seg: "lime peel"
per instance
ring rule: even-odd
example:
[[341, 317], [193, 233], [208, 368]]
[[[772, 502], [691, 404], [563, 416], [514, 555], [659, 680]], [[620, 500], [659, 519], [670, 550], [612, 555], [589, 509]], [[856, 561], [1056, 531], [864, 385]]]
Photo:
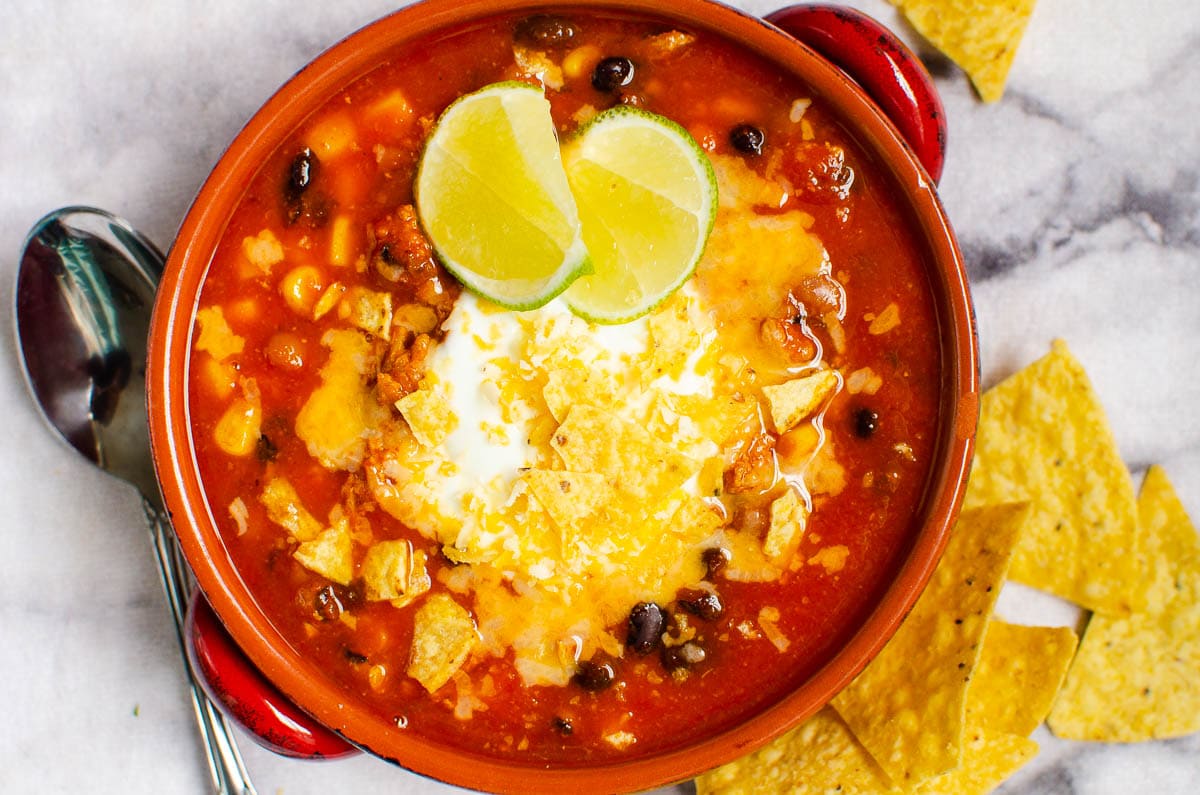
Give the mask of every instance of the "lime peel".
[[666, 118], [638, 108], [618, 105], [589, 121], [563, 146], [563, 160], [582, 220], [584, 240], [590, 250], [596, 273], [576, 280], [564, 294], [571, 311], [591, 322], [607, 324], [626, 323], [655, 309], [690, 277], [701, 257], [715, 221], [717, 206], [717, 183], [710, 160], [684, 127]]
[[591, 270], [574, 199], [562, 168], [560, 151], [549, 105], [542, 89], [527, 83], [509, 82], [493, 84], [455, 100], [440, 116], [423, 150], [414, 187], [418, 217], [440, 261], [466, 288], [508, 309], [522, 310], [540, 307], [564, 291], [578, 276]]

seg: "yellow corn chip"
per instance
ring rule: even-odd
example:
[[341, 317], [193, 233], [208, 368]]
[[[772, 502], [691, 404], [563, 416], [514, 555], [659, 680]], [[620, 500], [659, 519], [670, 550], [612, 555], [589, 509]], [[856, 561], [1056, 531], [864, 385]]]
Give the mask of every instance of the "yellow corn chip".
[[266, 509], [269, 519], [285, 528], [294, 539], [303, 542], [312, 540], [323, 530], [322, 524], [303, 506], [296, 490], [289, 481], [281, 477], [275, 477], [266, 484], [259, 498]]
[[414, 617], [413, 638], [407, 672], [431, 693], [436, 692], [460, 669], [470, 653], [480, 640], [472, 615], [447, 594], [438, 593], [429, 596], [417, 610]]
[[458, 424], [457, 418], [450, 409], [446, 397], [430, 384], [423, 384], [421, 388], [396, 401], [395, 406], [402, 414], [414, 436], [423, 447], [432, 448], [442, 443], [448, 435], [454, 431]]
[[697, 463], [668, 444], [653, 436], [643, 428], [623, 422], [607, 412], [584, 405], [575, 405], [569, 411], [566, 419], [553, 434], [551, 444], [571, 471], [601, 473], [620, 489], [645, 504], [653, 504], [675, 490], [698, 470]]
[[1092, 615], [1064, 688], [1047, 721], [1055, 734], [1068, 739], [1129, 742], [1180, 736], [1200, 730], [1200, 547], [1195, 530], [1161, 468], [1151, 467], [1144, 481], [1138, 505], [1144, 536], [1145, 577], [1149, 583], [1146, 609], [1125, 617]]
[[523, 476], [530, 490], [555, 523], [561, 528], [566, 529], [577, 526], [579, 522], [594, 514], [612, 501], [614, 491], [603, 475], [595, 473], [579, 473], [538, 469], [531, 469]]
[[962, 762], [958, 768], [921, 784], [911, 791], [915, 795], [986, 795], [1036, 755], [1038, 747], [1034, 741], [1022, 736], [1004, 733], [992, 735], [982, 730], [972, 730], [963, 745]]
[[770, 508], [770, 526], [763, 542], [763, 552], [772, 563], [781, 568], [787, 567], [798, 546], [805, 530], [809, 513], [807, 506], [794, 489], [788, 488], [783, 495], [772, 502]]
[[425, 565], [425, 554], [420, 551], [413, 552], [411, 542], [404, 540], [385, 540], [373, 544], [368, 550], [364, 558], [361, 569], [366, 598], [373, 601], [388, 600], [396, 607], [401, 607], [410, 603], [430, 588], [431, 580]]
[[963, 512], [956, 524], [943, 557], [915, 607], [885, 648], [846, 689], [834, 698], [832, 704], [891, 779], [905, 788], [954, 769], [960, 763], [967, 687], [976, 666], [983, 634], [1006, 574], [1019, 533], [1030, 512], [1026, 504], [1009, 504]]
[[308, 569], [342, 585], [349, 585], [354, 573], [353, 560], [353, 541], [350, 533], [348, 521], [343, 517], [331, 527], [318, 534], [314, 539], [301, 543], [293, 554], [294, 558]]
[[967, 693], [967, 725], [993, 735], [1008, 734], [1027, 737], [1044, 721], [1061, 687], [1078, 641], [1073, 631], [1066, 627], [1023, 626], [992, 620], [986, 632], [978, 665]]
[[696, 781], [697, 795], [757, 795], [761, 793], [789, 793], [793, 795], [824, 795], [831, 792], [840, 795], [871, 795], [901, 791], [892, 787], [884, 774], [833, 709], [827, 707], [800, 726], [752, 754], [698, 777]]
[[775, 429], [779, 433], [785, 433], [816, 410], [839, 385], [839, 377], [834, 370], [822, 370], [822, 371], [788, 381], [779, 385], [763, 387], [763, 394], [768, 404]]
[[1140, 603], [1142, 587], [1137, 569], [1137, 525], [1131, 477], [1121, 459], [1099, 401], [1082, 367], [1062, 341], [1055, 341], [1051, 353], [986, 392], [982, 399], [976, 454], [965, 503], [969, 507], [1028, 499], [1034, 510], [1013, 562], [1012, 579], [1054, 594], [1098, 612], [1121, 614]]
[[926, 39], [967, 72], [981, 98], [986, 102], [994, 102], [1002, 96], [1008, 74], [1036, 0], [891, 0]]

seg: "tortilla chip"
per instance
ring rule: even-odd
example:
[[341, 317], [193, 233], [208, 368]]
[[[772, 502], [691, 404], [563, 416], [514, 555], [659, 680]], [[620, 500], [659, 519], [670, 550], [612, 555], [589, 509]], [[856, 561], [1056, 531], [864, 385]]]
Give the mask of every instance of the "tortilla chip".
[[900, 8], [913, 26], [938, 49], [966, 71], [980, 96], [986, 103], [1001, 99], [1009, 71], [1035, 4], [1035, 0], [890, 0]]
[[1200, 730], [1200, 547], [1195, 530], [1161, 468], [1151, 466], [1144, 481], [1138, 505], [1144, 536], [1145, 577], [1149, 584], [1146, 608], [1126, 617], [1092, 615], [1064, 688], [1047, 721], [1055, 734], [1066, 739], [1130, 742], [1181, 736]]
[[412, 645], [407, 670], [408, 675], [414, 678], [430, 693], [436, 692], [460, 669], [480, 638], [471, 614], [447, 594], [439, 593], [429, 596], [415, 613]]
[[978, 665], [967, 693], [967, 725], [990, 734], [1008, 734], [1027, 737], [1044, 721], [1061, 687], [1077, 645], [1076, 634], [1070, 628], [1014, 625], [993, 619], [987, 628]]
[[622, 421], [607, 412], [586, 405], [575, 405], [569, 411], [566, 419], [553, 434], [551, 444], [571, 472], [599, 472], [636, 500], [653, 505], [680, 486], [698, 470], [698, 464], [666, 442], [656, 438], [643, 428]]
[[784, 494], [772, 502], [770, 508], [770, 525], [763, 542], [763, 552], [771, 563], [781, 568], [787, 567], [797, 548], [804, 533], [809, 513], [808, 507], [795, 490], [789, 487]]
[[413, 552], [411, 541], [403, 540], [386, 540], [374, 543], [368, 550], [364, 558], [361, 569], [366, 598], [371, 601], [389, 600], [395, 607], [401, 607], [412, 602], [419, 596], [429, 590], [431, 582], [425, 563], [425, 554], [420, 551]]
[[891, 779], [905, 788], [954, 769], [960, 762], [967, 688], [976, 667], [983, 635], [1006, 574], [1018, 536], [1030, 512], [1025, 504], [1007, 504], [963, 512], [954, 528], [944, 554], [924, 592], [893, 638], [850, 686], [835, 697], [832, 704]]
[[268, 518], [286, 529], [295, 540], [303, 542], [312, 540], [322, 531], [323, 526], [303, 505], [293, 485], [285, 478], [275, 477], [265, 485], [259, 499], [266, 509]]
[[822, 795], [835, 792], [839, 795], [871, 795], [901, 791], [891, 786], [885, 775], [834, 710], [827, 707], [800, 726], [750, 755], [696, 778], [697, 795], [756, 795], [760, 793], [790, 793], [794, 795]]
[[525, 473], [524, 478], [531, 492], [556, 524], [563, 529], [573, 528], [611, 502], [614, 492], [604, 476], [596, 473], [580, 473], [539, 469], [532, 469]]
[[839, 385], [839, 377], [834, 370], [824, 370], [777, 385], [763, 387], [763, 394], [768, 404], [775, 429], [778, 433], [783, 434], [814, 412]]
[[348, 586], [354, 574], [353, 557], [353, 541], [350, 533], [348, 520], [343, 517], [331, 527], [318, 534], [314, 539], [301, 543], [293, 554], [294, 558], [308, 569], [334, 582]]
[[1034, 741], [1022, 736], [1004, 733], [992, 735], [982, 730], [973, 730], [963, 746], [961, 766], [952, 771], [924, 782], [911, 791], [915, 795], [987, 795], [1037, 754], [1038, 746]]
[[422, 384], [421, 388], [397, 400], [395, 404], [398, 411], [402, 414], [414, 436], [423, 447], [432, 448], [441, 444], [449, 434], [455, 430], [458, 424], [457, 418], [450, 409], [446, 397], [431, 384]]
[[976, 454], [965, 503], [969, 507], [1028, 499], [1034, 510], [1013, 562], [1012, 579], [1054, 594], [1098, 612], [1121, 614], [1140, 603], [1142, 586], [1137, 568], [1137, 522], [1131, 477], [1121, 459], [1099, 401], [1081, 365], [1061, 341], [1055, 341], [1051, 353], [986, 392], [982, 399]]

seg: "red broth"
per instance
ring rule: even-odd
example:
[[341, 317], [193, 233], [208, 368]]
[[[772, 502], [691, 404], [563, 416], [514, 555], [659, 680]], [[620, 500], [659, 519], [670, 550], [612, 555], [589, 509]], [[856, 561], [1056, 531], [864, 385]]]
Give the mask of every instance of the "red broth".
[[[761, 710], [818, 670], [866, 617], [916, 530], [911, 522], [925, 491], [938, 421], [939, 341], [918, 245], [884, 175], [807, 87], [710, 33], [665, 27], [651, 20], [565, 14], [575, 27], [570, 43], [548, 42], [519, 18], [500, 18], [409, 45], [330, 99], [261, 168], [232, 217], [206, 277], [199, 307], [218, 307], [243, 348], [218, 360], [210, 353], [192, 356], [189, 397], [198, 462], [209, 501], [240, 574], [278, 630], [347, 693], [401, 728], [480, 753], [560, 764], [633, 757], [682, 745]], [[708, 579], [723, 607], [717, 618], [689, 617], [706, 657], [677, 677], [658, 654], [625, 653], [611, 660], [616, 680], [596, 692], [579, 684], [527, 686], [508, 655], [474, 654], [455, 679], [431, 694], [405, 673], [418, 601], [403, 608], [363, 598], [359, 573], [344, 587], [308, 569], [292, 556], [298, 543], [269, 518], [259, 496], [270, 479], [286, 476], [306, 509], [323, 524], [335, 506], [351, 507], [357, 529], [376, 539], [404, 539], [426, 554], [433, 593], [448, 593], [444, 579], [455, 567], [434, 543], [374, 505], [361, 474], [322, 467], [294, 430], [297, 415], [317, 385], [328, 353], [319, 341], [326, 330], [347, 325], [336, 309], [314, 321], [311, 308], [331, 283], [391, 293], [395, 306], [420, 301], [419, 285], [435, 278], [446, 290], [436, 313], [441, 321], [459, 292], [451, 277], [439, 269], [410, 284], [388, 280], [371, 264], [389, 233], [377, 225], [413, 201], [414, 171], [432, 121], [456, 98], [493, 82], [524, 78], [514, 58], [514, 42], [533, 42], [563, 74], [561, 87], [546, 89], [560, 137], [566, 138], [589, 113], [625, 101], [679, 122], [712, 156], [736, 158], [785, 188], [780, 204], [753, 208], [762, 217], [803, 210], [830, 259], [832, 280], [845, 291], [841, 319], [820, 314], [821, 284], [788, 285], [807, 316], [802, 325], [777, 306], [764, 309], [764, 319], [804, 327], [844, 382], [823, 413], [823, 428], [845, 476], [837, 493], [816, 494], [798, 555], [802, 562], [772, 582], [734, 582], [718, 571]], [[261, 405], [256, 434], [234, 455], [217, 442], [218, 426], [252, 381]], [[592, 82], [595, 61], [609, 55], [629, 57], [637, 67], [632, 83], [615, 91], [599, 91]], [[279, 241], [284, 260], [260, 271], [248, 259], [245, 241], [265, 231]], [[767, 504], [725, 494], [730, 523], [751, 534]], [[382, 378], [371, 385], [385, 409], [395, 400], [397, 385]], [[334, 236], [341, 235], [348, 264], [332, 265]], [[755, 140], [740, 125], [750, 125], [762, 135], [761, 155], [748, 152]], [[328, 159], [313, 141], [349, 151]], [[768, 433], [776, 455], [786, 455], [788, 442]], [[662, 55], [676, 40], [661, 35], [687, 33], [686, 43]], [[612, 741], [618, 730], [637, 738], [632, 745]], [[661, 605], [669, 614], [688, 612], [679, 602]], [[297, 158], [307, 148], [315, 150], [315, 166]], [[307, 282], [293, 271], [306, 264], [314, 269]], [[470, 596], [451, 594], [470, 611]], [[573, 56], [585, 65], [566, 69]]]

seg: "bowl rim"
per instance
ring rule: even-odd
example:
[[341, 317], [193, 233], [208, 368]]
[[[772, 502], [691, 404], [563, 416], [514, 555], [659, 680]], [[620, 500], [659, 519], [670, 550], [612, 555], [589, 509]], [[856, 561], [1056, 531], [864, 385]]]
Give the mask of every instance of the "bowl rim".
[[[216, 164], [191, 205], [168, 256], [152, 319], [147, 370], [147, 401], [154, 460], [164, 501], [201, 589], [228, 630], [256, 666], [289, 698], [359, 747], [417, 773], [471, 789], [511, 792], [557, 792], [583, 784], [614, 792], [640, 790], [684, 780], [754, 750], [817, 712], [867, 664], [894, 632], [919, 595], [937, 563], [961, 504], [973, 448], [979, 396], [979, 363], [977, 333], [964, 264], [947, 217], [932, 182], [896, 130], [854, 83], [820, 56], [760, 18], [709, 0], [567, 0], [423, 0], [371, 23], [324, 51], [281, 87], [243, 127]], [[205, 274], [232, 211], [263, 159], [335, 91], [363, 74], [384, 53], [415, 37], [493, 15], [554, 8], [641, 13], [717, 32], [802, 79], [833, 108], [840, 121], [888, 172], [919, 240], [929, 251], [926, 268], [941, 333], [941, 409], [935, 459], [928, 478], [915, 538], [893, 580], [852, 637], [800, 687], [743, 722], [682, 747], [623, 761], [546, 768], [535, 761], [517, 763], [441, 745], [414, 732], [399, 731], [345, 698], [271, 626], [229, 560], [202, 488], [191, 440], [187, 391], [191, 331]]]

